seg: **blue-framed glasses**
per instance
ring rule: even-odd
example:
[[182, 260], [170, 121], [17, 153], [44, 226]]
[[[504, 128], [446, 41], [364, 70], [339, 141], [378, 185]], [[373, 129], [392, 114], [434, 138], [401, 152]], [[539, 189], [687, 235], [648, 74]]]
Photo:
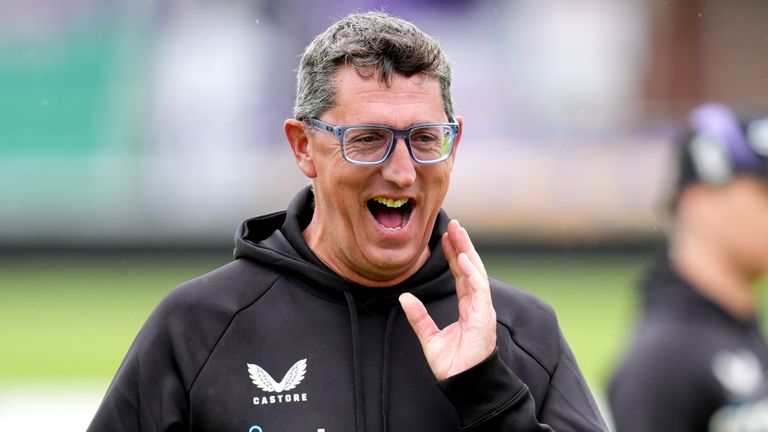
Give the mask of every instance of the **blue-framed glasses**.
[[449, 158], [452, 152], [455, 139], [459, 131], [459, 125], [452, 118], [450, 123], [435, 123], [415, 125], [406, 129], [398, 129], [377, 125], [364, 125], [342, 126], [333, 125], [322, 121], [316, 118], [309, 118], [306, 122], [313, 128], [333, 134], [340, 141], [343, 157], [349, 162], [356, 165], [374, 165], [382, 163], [388, 158], [399, 138], [403, 138], [412, 159], [416, 162], [422, 164], [433, 164], [441, 162]]

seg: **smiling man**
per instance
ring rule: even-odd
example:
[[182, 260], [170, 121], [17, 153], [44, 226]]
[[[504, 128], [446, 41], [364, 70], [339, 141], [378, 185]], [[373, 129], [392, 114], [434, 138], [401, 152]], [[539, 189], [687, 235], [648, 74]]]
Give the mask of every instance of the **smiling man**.
[[441, 211], [463, 130], [463, 118], [454, 115], [450, 92], [451, 68], [438, 43], [411, 24], [383, 13], [365, 13], [346, 16], [312, 41], [301, 58], [295, 116], [283, 125], [299, 169], [313, 184], [297, 194], [286, 211], [244, 221], [237, 236], [234, 262], [174, 289], [153, 312], [129, 351], [91, 425], [89, 431], [514, 431], [602, 431], [607, 430], [550, 307], [528, 294], [489, 278], [466, 230]]

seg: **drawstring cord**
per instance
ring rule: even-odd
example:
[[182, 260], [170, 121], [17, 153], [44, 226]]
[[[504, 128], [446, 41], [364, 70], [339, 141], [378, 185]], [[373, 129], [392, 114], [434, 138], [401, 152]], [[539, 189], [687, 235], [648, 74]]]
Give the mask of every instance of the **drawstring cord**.
[[[344, 293], [350, 316], [350, 322], [352, 329], [352, 352], [355, 398], [355, 406], [356, 432], [365, 432], [364, 394], [362, 388], [362, 380], [360, 368], [360, 345], [359, 322], [356, 304], [353, 295], [348, 291], [344, 291]], [[396, 317], [400, 309], [399, 303], [390, 309], [385, 327], [382, 367], [381, 395], [382, 431], [388, 432], [389, 399], [390, 395], [389, 377], [390, 365], [391, 337]]]
[[344, 291], [344, 293], [350, 314], [350, 319], [352, 330], [352, 353], [355, 395], [355, 407], [356, 431], [361, 432], [365, 431], [364, 405], [359, 358], [359, 327], [357, 310], [353, 295], [348, 291]]
[[388, 432], [389, 393], [389, 379], [391, 340], [391, 335], [396, 316], [400, 308], [399, 304], [392, 307], [389, 313], [386, 324], [384, 340], [382, 374], [382, 387], [381, 391], [382, 397], [381, 403], [382, 417], [382, 432]]

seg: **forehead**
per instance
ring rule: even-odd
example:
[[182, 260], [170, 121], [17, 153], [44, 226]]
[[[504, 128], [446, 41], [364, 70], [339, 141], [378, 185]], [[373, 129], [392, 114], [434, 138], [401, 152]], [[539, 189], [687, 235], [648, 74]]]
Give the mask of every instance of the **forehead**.
[[443, 102], [439, 82], [435, 79], [424, 74], [419, 74], [409, 77], [394, 73], [388, 86], [377, 74], [358, 73], [352, 66], [344, 66], [335, 74], [335, 87], [336, 105], [328, 112], [338, 121], [345, 124], [362, 123], [386, 124], [401, 128], [415, 123], [439, 122], [448, 121], [443, 109]]

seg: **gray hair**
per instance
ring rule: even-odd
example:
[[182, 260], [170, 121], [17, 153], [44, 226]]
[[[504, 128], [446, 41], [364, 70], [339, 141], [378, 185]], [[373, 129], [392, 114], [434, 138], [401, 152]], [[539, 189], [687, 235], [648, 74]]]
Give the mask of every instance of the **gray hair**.
[[[422, 73], [437, 79], [439, 83], [445, 112], [450, 117], [453, 113], [453, 105], [450, 93], [451, 77], [451, 65], [438, 42], [411, 23], [382, 12], [368, 12], [351, 14], [337, 22], [320, 34], [308, 45], [301, 58], [297, 76], [297, 94], [293, 117], [299, 120], [320, 116], [335, 105], [334, 75], [343, 65], [352, 65], [361, 76], [368, 77], [377, 74], [379, 79], [389, 87], [394, 72], [408, 77]], [[369, 75], [365, 72], [371, 69], [375, 71]]]

